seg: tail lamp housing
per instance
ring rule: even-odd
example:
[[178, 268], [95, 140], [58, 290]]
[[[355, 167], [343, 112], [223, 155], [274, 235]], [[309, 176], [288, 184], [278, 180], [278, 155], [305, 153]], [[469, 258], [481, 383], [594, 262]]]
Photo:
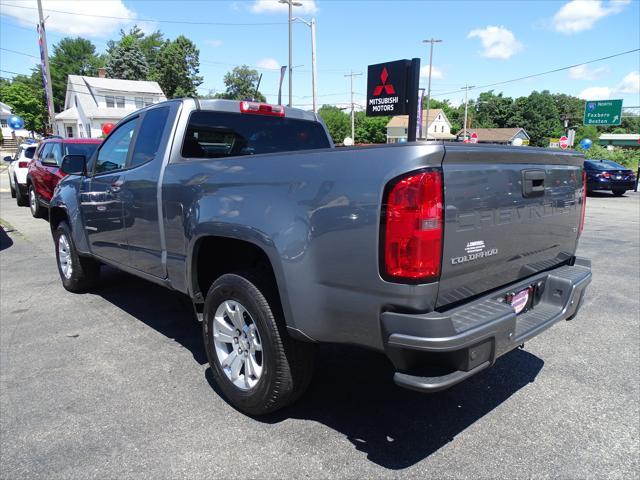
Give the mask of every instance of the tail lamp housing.
[[27, 168], [29, 164], [29, 162], [27, 161], [19, 161], [18, 164], [18, 168]]
[[579, 226], [578, 231], [578, 237], [581, 235], [584, 228], [585, 216], [586, 207], [587, 191], [587, 176], [585, 171], [583, 171], [582, 174], [583, 181], [582, 196], [581, 214]]
[[383, 202], [381, 254], [381, 273], [385, 280], [402, 283], [427, 283], [438, 279], [441, 271], [443, 224], [443, 201], [442, 174], [439, 169], [419, 171], [392, 181], [386, 188]]

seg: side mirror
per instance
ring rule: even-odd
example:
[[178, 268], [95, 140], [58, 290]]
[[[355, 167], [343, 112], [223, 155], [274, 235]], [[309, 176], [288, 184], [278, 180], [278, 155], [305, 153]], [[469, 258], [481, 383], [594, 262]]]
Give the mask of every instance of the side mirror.
[[83, 155], [65, 155], [62, 160], [61, 171], [68, 175], [86, 175], [86, 157]]
[[5, 156], [3, 159], [4, 162], [11, 162], [13, 161], [13, 157], [9, 156]]

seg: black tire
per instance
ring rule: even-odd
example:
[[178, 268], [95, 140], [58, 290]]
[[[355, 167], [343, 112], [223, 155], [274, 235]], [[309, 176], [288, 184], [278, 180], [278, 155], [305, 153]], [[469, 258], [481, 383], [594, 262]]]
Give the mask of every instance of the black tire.
[[[261, 415], [273, 412], [294, 402], [304, 393], [312, 378], [316, 348], [314, 344], [295, 340], [288, 335], [279, 301], [270, 276], [258, 270], [250, 270], [221, 276], [212, 285], [207, 295], [204, 308], [203, 337], [214, 380], [230, 404], [242, 412], [252, 415]], [[228, 300], [239, 302], [246, 310], [256, 325], [262, 347], [262, 373], [256, 384], [248, 390], [242, 390], [230, 380], [220, 364], [213, 340], [213, 321], [217, 308]]]
[[612, 191], [614, 196], [623, 196], [626, 191], [626, 189], [613, 189], [613, 191]]
[[15, 176], [14, 178], [14, 182], [16, 193], [16, 202], [18, 206], [28, 206], [28, 199], [26, 195], [24, 195], [19, 185], [15, 179]]
[[[11, 196], [12, 198], [16, 198], [16, 191], [11, 181], [9, 182], [10, 186], [10, 190]], [[10, 179], [12, 178], [10, 177], [9, 177]]]
[[33, 184], [28, 184], [28, 193], [29, 205], [31, 213], [34, 218], [41, 218], [45, 217], [45, 211], [44, 207], [40, 203], [39, 198]]
[[[89, 290], [96, 285], [99, 279], [100, 269], [100, 264], [94, 260], [90, 258], [79, 256], [74, 245], [70, 229], [67, 223], [63, 221], [56, 228], [54, 232], [54, 245], [58, 269], [62, 283], [65, 289], [71, 292], [78, 293], [84, 292]], [[67, 241], [70, 261], [72, 268], [71, 274], [67, 277], [63, 271], [60, 260], [60, 251], [59, 246], [60, 238], [64, 235]]]

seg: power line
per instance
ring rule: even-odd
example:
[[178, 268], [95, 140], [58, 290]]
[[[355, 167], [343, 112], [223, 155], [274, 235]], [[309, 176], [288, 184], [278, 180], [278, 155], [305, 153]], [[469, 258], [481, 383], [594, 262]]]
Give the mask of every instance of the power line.
[[0, 50], [10, 52], [16, 54], [34, 58], [39, 59], [40, 57], [23, 52], [13, 50], [0, 47]]
[[[261, 26], [284, 25], [288, 22], [261, 22], [247, 23], [219, 22], [198, 21], [176, 20], [163, 20], [125, 17], [89, 14], [83, 13], [64, 11], [46, 8], [46, 12], [86, 17], [112, 19], [129, 21], [130, 22], [149, 22], [175, 24], [200, 25], [227, 26]], [[3, 3], [4, 6], [32, 10], [37, 10], [37, 8], [5, 3]]]
[[[577, 67], [613, 58], [640, 51], [640, 48], [631, 50], [588, 61], [559, 68], [539, 73], [529, 75], [508, 80], [473, 87], [472, 89], [480, 89], [502, 85], [518, 81], [537, 77], [566, 70]], [[451, 91], [438, 94], [437, 96], [442, 97], [442, 96], [465, 91], [465, 88], [457, 90]]]

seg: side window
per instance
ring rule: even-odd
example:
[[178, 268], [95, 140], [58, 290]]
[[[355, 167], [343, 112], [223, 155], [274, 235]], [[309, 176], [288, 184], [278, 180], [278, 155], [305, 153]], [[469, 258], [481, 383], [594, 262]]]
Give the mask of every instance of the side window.
[[52, 162], [53, 160], [51, 157], [51, 152], [53, 144], [51, 143], [47, 143], [45, 144], [44, 144], [42, 149], [40, 153], [40, 160], [43, 164], [44, 163]]
[[131, 163], [132, 167], [138, 166], [154, 159], [157, 153], [167, 121], [169, 113], [169, 107], [162, 107], [153, 109], [148, 111], [143, 118], [141, 126], [137, 135], [136, 143], [133, 152]]
[[54, 143], [51, 150], [52, 162], [54, 161], [59, 167], [62, 163], [62, 144], [58, 143]]
[[127, 122], [114, 131], [103, 144], [99, 151], [95, 167], [95, 174], [121, 169], [125, 167], [126, 162], [128, 155], [132, 138], [135, 131], [138, 119], [137, 118]]

